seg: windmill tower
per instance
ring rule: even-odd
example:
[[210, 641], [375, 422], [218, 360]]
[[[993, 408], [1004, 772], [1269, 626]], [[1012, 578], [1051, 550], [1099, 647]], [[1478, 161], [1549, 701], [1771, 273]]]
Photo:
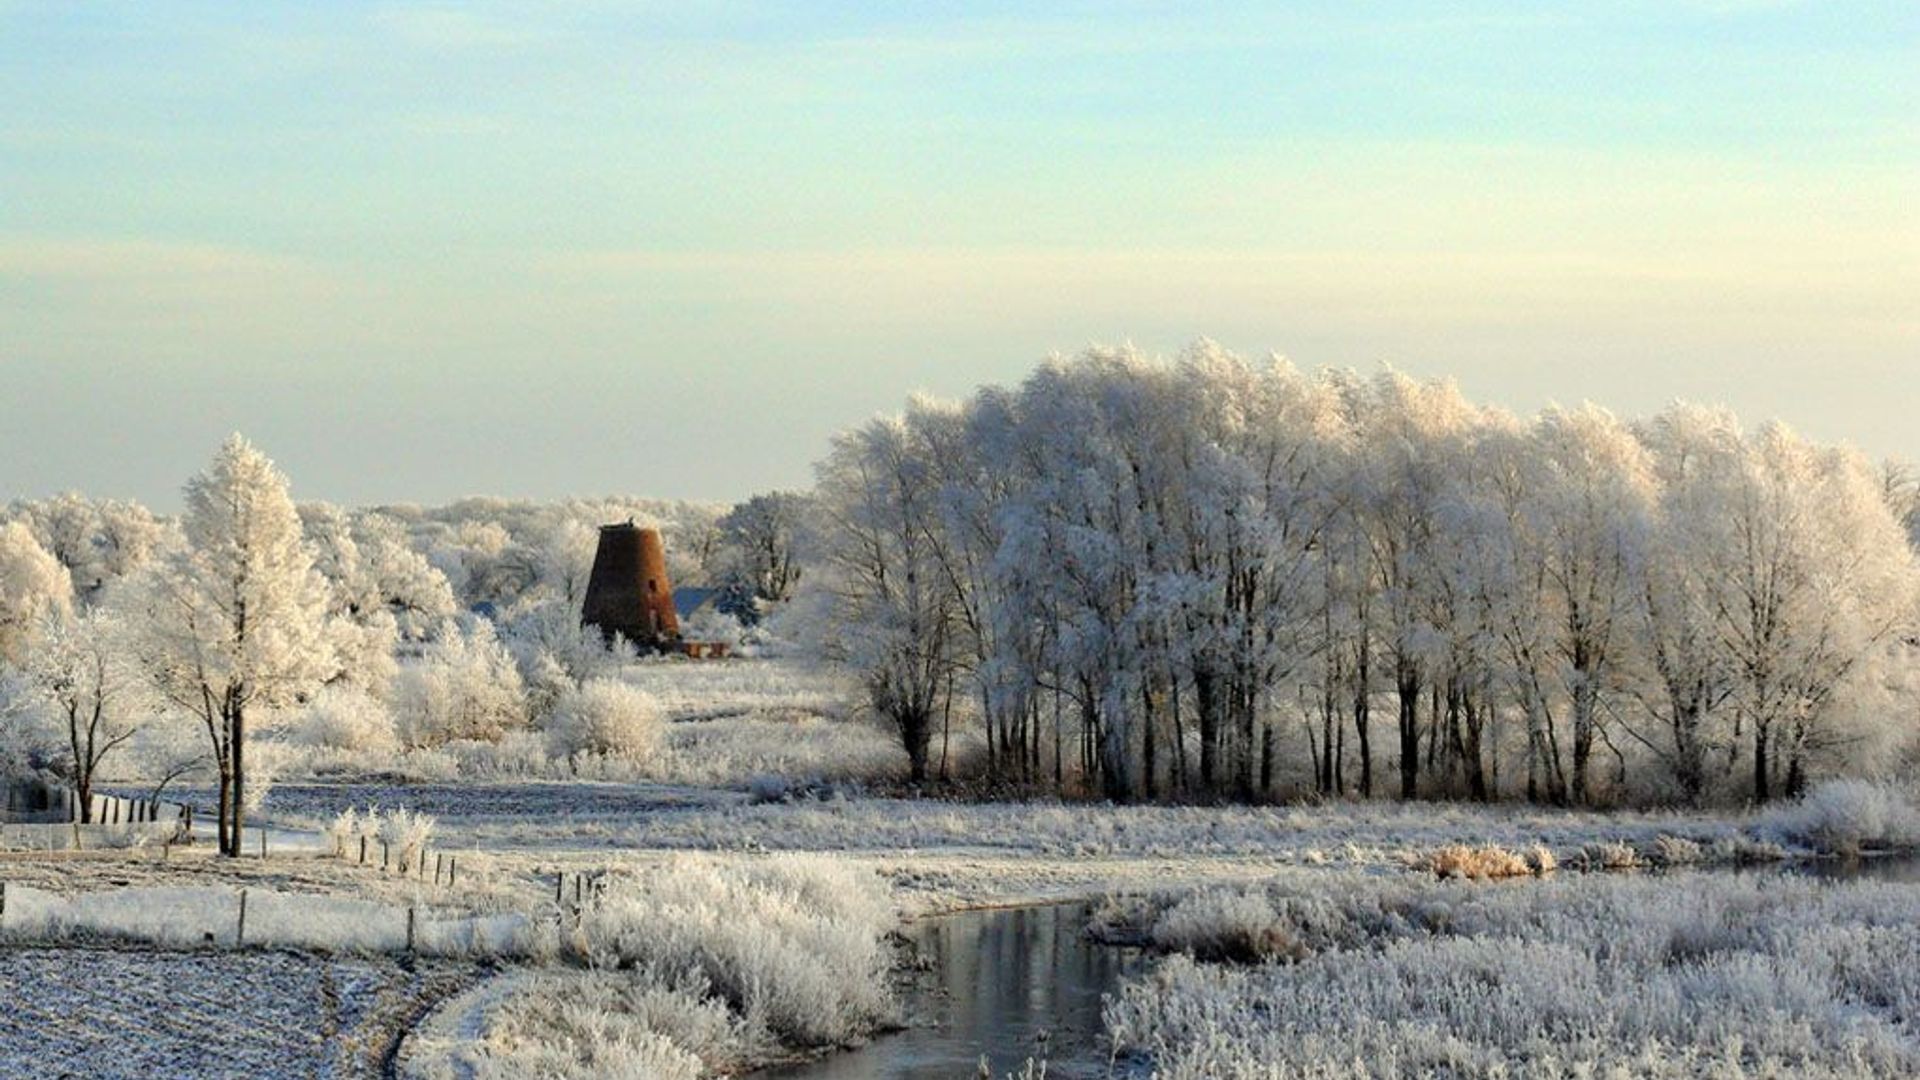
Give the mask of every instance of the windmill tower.
[[664, 557], [664, 546], [658, 529], [636, 527], [632, 520], [602, 527], [582, 610], [582, 624], [594, 626], [609, 640], [617, 633], [641, 648], [668, 651], [678, 647], [680, 632]]

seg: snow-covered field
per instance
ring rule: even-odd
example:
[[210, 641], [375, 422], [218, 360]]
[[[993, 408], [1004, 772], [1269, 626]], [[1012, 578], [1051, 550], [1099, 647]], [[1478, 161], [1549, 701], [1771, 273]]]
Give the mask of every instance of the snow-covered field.
[[443, 998], [473, 983], [478, 976], [470, 966], [426, 964], [406, 966], [385, 959], [341, 958], [289, 952], [167, 952], [132, 949], [0, 947], [0, 1077], [73, 1076], [135, 1080], [163, 1077], [219, 1078], [380, 1076], [406, 1030]]

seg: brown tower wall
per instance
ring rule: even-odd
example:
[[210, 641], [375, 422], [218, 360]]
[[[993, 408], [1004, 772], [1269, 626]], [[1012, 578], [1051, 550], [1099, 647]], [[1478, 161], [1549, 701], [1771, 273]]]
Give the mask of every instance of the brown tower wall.
[[630, 522], [602, 527], [582, 612], [582, 624], [595, 626], [607, 637], [617, 633], [641, 647], [663, 648], [679, 640], [679, 629], [666, 567], [663, 542], [657, 529], [639, 528]]

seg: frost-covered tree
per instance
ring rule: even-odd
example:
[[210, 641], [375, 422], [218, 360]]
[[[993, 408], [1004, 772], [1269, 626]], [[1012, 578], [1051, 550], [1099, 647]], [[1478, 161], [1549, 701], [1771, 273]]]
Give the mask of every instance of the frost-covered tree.
[[127, 647], [127, 627], [116, 612], [97, 606], [71, 614], [54, 614], [27, 658], [26, 673], [43, 709], [51, 716], [63, 750], [58, 768], [69, 780], [82, 823], [92, 822], [92, 796], [95, 778], [104, 760], [134, 737], [145, 717], [144, 683]]
[[734, 506], [718, 523], [729, 579], [755, 600], [751, 614], [789, 599], [800, 579], [802, 565], [797, 557], [797, 541], [804, 531], [809, 501], [798, 493], [778, 491], [758, 494]]
[[446, 575], [431, 562], [427, 554], [414, 549], [402, 525], [386, 515], [377, 512], [360, 514], [353, 521], [353, 534], [359, 554], [364, 585], [362, 595], [387, 609], [403, 642], [423, 642], [459, 610], [454, 590]]
[[1712, 572], [1714, 625], [1735, 672], [1733, 702], [1751, 735], [1752, 794], [1761, 801], [1782, 788], [1794, 793], [1802, 786], [1809, 754], [1827, 750], [1828, 712], [1837, 694], [1876, 650], [1888, 645], [1914, 618], [1914, 553], [1888, 508], [1869, 466], [1855, 453], [1812, 446], [1779, 424], [1764, 425], [1716, 478], [1721, 485], [1704, 553]]
[[939, 704], [950, 690], [955, 640], [955, 597], [940, 556], [938, 492], [925, 438], [905, 419], [880, 419], [836, 438], [832, 452], [819, 468], [819, 490], [828, 542], [823, 587], [832, 598], [838, 633], [834, 651], [860, 675], [870, 707], [896, 728], [909, 758], [911, 779], [918, 784], [928, 779], [929, 747]]
[[136, 614], [137, 648], [156, 689], [174, 707], [199, 719], [205, 729], [219, 781], [219, 842], [224, 854], [239, 856], [247, 802], [247, 746], [252, 723], [315, 692], [339, 667], [329, 643], [328, 588], [313, 563], [285, 477], [265, 455], [237, 434], [223, 444], [206, 470], [185, 484], [184, 545], [158, 559], [147, 576]]
[[1615, 694], [1621, 690], [1632, 615], [1638, 605], [1636, 585], [1643, 570], [1654, 488], [1645, 449], [1628, 427], [1606, 412], [1592, 406], [1575, 410], [1548, 408], [1534, 426], [1533, 442], [1540, 467], [1531, 507], [1542, 548], [1550, 642], [1570, 720], [1569, 798], [1576, 803], [1588, 803], [1593, 794], [1592, 760]]
[[315, 561], [315, 569], [327, 584], [327, 651], [337, 663], [323, 681], [330, 685], [350, 686], [364, 694], [382, 696], [395, 669], [394, 651], [399, 639], [399, 628], [363, 558], [345, 513], [327, 504], [307, 504], [300, 507], [304, 536]]
[[44, 548], [25, 524], [15, 520], [0, 526], [0, 663], [19, 665], [50, 616], [63, 616], [71, 610], [73, 592], [69, 572]]
[[142, 567], [165, 536], [165, 527], [145, 508], [136, 503], [108, 499], [92, 500], [71, 491], [45, 500], [15, 502], [0, 516], [25, 524], [44, 547], [68, 570], [78, 600], [89, 603], [109, 584]]

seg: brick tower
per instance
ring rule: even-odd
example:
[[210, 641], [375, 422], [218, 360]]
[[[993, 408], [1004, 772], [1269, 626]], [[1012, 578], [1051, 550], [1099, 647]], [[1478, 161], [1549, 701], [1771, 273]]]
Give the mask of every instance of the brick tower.
[[624, 523], [602, 526], [582, 612], [582, 623], [597, 627], [608, 640], [617, 633], [638, 647], [663, 651], [677, 647], [679, 628], [665, 563], [663, 542], [657, 529], [637, 527], [631, 520]]

